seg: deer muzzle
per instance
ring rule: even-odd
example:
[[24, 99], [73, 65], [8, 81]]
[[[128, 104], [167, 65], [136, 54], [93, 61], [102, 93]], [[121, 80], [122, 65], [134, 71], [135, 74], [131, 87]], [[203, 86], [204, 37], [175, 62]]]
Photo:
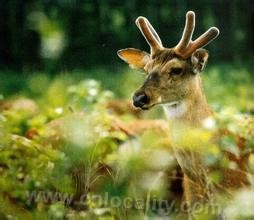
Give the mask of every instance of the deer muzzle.
[[135, 93], [133, 96], [133, 104], [135, 107], [139, 107], [140, 108], [145, 109], [144, 106], [148, 105], [150, 101], [150, 99], [148, 95], [143, 92], [137, 92], [139, 93]]

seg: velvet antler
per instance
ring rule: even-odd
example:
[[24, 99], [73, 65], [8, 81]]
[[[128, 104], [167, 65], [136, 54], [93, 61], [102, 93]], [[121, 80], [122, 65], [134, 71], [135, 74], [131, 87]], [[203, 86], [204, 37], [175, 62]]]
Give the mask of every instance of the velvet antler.
[[[195, 14], [192, 10], [186, 13], [186, 21], [184, 30], [182, 36], [181, 40], [179, 42], [173, 49], [177, 55], [183, 58], [188, 58], [193, 52], [199, 48], [203, 47], [209, 43], [219, 35], [219, 31], [216, 27], [212, 27], [194, 41], [192, 41], [192, 36], [194, 31], [195, 25]], [[136, 20], [136, 24], [149, 45], [151, 51], [150, 55], [148, 54], [141, 55], [146, 58], [154, 55], [159, 51], [166, 49], [163, 46], [159, 36], [148, 20], [144, 16], [139, 16]], [[125, 61], [127, 58], [140, 57], [140, 51], [132, 48], [133, 49], [128, 49], [118, 50], [118, 56]], [[137, 61], [134, 66], [143, 67], [144, 65], [143, 59], [140, 59], [138, 63]]]
[[186, 21], [185, 26], [182, 37], [178, 44], [177, 45], [174, 49], [177, 54], [182, 57], [185, 58], [189, 57], [195, 50], [204, 46], [211, 42], [214, 39], [218, 36], [219, 32], [218, 28], [214, 27], [209, 28], [208, 30], [194, 41], [191, 40], [192, 36], [195, 26], [195, 13], [191, 11], [188, 11], [186, 15]]
[[149, 45], [151, 49], [151, 55], [155, 54], [155, 53], [163, 48], [161, 41], [158, 35], [148, 20], [144, 17], [141, 16], [136, 19], [136, 24]]

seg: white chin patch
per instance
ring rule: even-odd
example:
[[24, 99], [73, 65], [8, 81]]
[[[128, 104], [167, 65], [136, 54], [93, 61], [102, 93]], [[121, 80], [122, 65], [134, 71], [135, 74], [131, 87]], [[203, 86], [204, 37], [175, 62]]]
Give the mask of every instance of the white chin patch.
[[184, 101], [172, 101], [174, 102], [167, 103], [162, 105], [164, 109], [165, 113], [167, 117], [168, 118], [173, 119], [171, 118], [176, 118], [180, 117], [185, 113], [187, 109], [186, 104]]

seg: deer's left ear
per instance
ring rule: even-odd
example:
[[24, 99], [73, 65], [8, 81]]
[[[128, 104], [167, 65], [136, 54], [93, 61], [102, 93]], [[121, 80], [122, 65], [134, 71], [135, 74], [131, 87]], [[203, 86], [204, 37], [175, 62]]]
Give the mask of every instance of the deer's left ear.
[[150, 59], [150, 54], [147, 54], [149, 53], [137, 49], [131, 48], [126, 48], [128, 49], [123, 49], [118, 51], [117, 53], [120, 58], [127, 63], [128, 63], [131, 68], [135, 68], [139, 69], [144, 68], [144, 67]]
[[193, 72], [196, 74], [202, 71], [204, 68], [208, 59], [208, 57], [209, 55], [207, 50], [203, 49], [197, 49], [191, 56], [191, 62], [193, 66]]

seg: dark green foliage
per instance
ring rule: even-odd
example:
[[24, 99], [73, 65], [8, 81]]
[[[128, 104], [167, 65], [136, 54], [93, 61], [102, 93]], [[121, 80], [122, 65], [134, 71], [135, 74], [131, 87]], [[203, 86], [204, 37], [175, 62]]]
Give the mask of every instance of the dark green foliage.
[[0, 6], [0, 58], [1, 69], [17, 69], [27, 71], [34, 69], [40, 69], [55, 73], [65, 70], [103, 65], [111, 66], [121, 63], [116, 56], [116, 51], [121, 48], [132, 47], [148, 50], [148, 46], [138, 30], [134, 22], [138, 15], [147, 16], [160, 35], [166, 47], [174, 47], [179, 40], [183, 29], [186, 11], [191, 10], [196, 11], [197, 23], [194, 37], [198, 36], [211, 26], [216, 26], [222, 31], [216, 42], [208, 46], [208, 50], [212, 53], [212, 62], [229, 61], [252, 61], [254, 48], [253, 33], [253, 1], [249, 0], [221, 1], [165, 1], [145, 1], [141, 2], [136, 0], [116, 1], [97, 1], [92, 0], [80, 1], [73, 0], [63, 1], [51, 1], [31, 0], [27, 1], [11, 0]]

